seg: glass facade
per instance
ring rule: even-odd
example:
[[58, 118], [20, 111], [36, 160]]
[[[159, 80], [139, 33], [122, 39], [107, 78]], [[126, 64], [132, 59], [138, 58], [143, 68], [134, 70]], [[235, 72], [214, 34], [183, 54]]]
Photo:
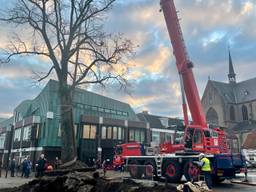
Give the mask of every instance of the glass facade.
[[101, 139], [108, 139], [119, 140], [123, 140], [124, 138], [124, 134], [123, 127], [113, 126], [102, 126], [101, 129]]

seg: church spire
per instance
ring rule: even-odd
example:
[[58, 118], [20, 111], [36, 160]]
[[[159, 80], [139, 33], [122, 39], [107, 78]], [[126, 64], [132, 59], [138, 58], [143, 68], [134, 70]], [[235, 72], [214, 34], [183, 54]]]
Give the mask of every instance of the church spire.
[[229, 74], [228, 75], [229, 83], [236, 83], [236, 75], [234, 71], [232, 59], [230, 51], [230, 49], [228, 50], [229, 52]]

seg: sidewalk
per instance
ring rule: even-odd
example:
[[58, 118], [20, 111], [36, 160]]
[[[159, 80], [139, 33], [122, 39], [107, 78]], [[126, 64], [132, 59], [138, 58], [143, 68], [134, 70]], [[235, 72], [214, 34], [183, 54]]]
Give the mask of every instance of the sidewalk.
[[6, 174], [5, 170], [2, 170], [0, 180], [0, 190], [5, 188], [9, 188], [16, 187], [20, 186], [34, 179], [34, 173], [32, 177], [31, 175], [30, 178], [25, 178], [20, 176], [10, 177], [10, 172], [9, 170], [7, 178], [5, 178], [5, 172]]
[[248, 184], [256, 186], [256, 174], [255, 169], [253, 170], [249, 170], [247, 178], [248, 180], [248, 182], [244, 182], [245, 176], [243, 173], [239, 174], [236, 174], [237, 177], [235, 178], [237, 179], [233, 179], [232, 182], [235, 183]]

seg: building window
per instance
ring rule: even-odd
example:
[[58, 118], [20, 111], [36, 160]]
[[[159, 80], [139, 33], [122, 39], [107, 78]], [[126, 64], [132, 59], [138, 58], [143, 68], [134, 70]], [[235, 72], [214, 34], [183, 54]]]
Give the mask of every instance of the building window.
[[207, 112], [206, 114], [206, 118], [208, 123], [213, 126], [218, 126], [219, 124], [218, 115], [215, 109], [211, 107]]
[[123, 138], [123, 128], [122, 127], [118, 127], [118, 140], [122, 140]]
[[98, 108], [99, 112], [104, 112], [104, 109], [100, 107]]
[[91, 125], [90, 134], [90, 139], [96, 139], [96, 137], [97, 127], [95, 125]]
[[113, 139], [117, 140], [118, 138], [118, 131], [117, 127], [113, 127]]
[[156, 143], [160, 143], [160, 133], [155, 131], [152, 131], [152, 142]]
[[95, 139], [96, 137], [96, 126], [94, 125], [84, 125], [83, 128], [83, 138], [86, 139]]
[[40, 129], [39, 128], [39, 124], [37, 124], [35, 128], [36, 130], [36, 139], [40, 138], [39, 137], [39, 133]]
[[17, 129], [16, 129], [14, 133], [14, 141], [20, 141], [21, 137], [21, 128]]
[[195, 129], [194, 138], [194, 144], [201, 144], [202, 142], [202, 138], [201, 131], [199, 129]]
[[248, 120], [248, 111], [246, 106], [244, 104], [242, 107], [242, 116], [244, 121]]
[[234, 121], [235, 119], [235, 111], [234, 106], [231, 106], [230, 109], [230, 120]]
[[5, 134], [1, 134], [0, 137], [0, 149], [4, 149], [5, 137], [6, 139], [6, 134], [4, 133]]
[[74, 124], [74, 137], [76, 138], [77, 137], [77, 133], [78, 125], [76, 124]]
[[107, 139], [112, 139], [112, 127], [110, 125], [107, 129]]
[[130, 130], [129, 131], [129, 141], [134, 141], [135, 140], [134, 135], [134, 130], [132, 129]]
[[102, 126], [101, 134], [101, 138], [104, 139], [106, 139], [106, 134], [107, 136], [106, 132], [107, 130], [105, 126]]
[[59, 123], [58, 132], [57, 136], [60, 137], [61, 137], [61, 123]]
[[213, 93], [209, 92], [209, 104], [212, 105], [213, 103], [213, 99], [212, 94]]
[[141, 131], [140, 138], [140, 142], [143, 143], [145, 142], [145, 132], [143, 131]]
[[30, 140], [31, 134], [31, 126], [27, 126], [23, 128], [23, 140], [25, 141]]

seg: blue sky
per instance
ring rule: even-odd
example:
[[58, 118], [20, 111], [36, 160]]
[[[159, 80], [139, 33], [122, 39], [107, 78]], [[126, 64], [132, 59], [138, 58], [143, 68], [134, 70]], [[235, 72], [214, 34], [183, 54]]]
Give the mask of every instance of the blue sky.
[[[146, 110], [153, 114], [163, 115], [175, 117], [182, 117], [181, 102], [179, 87], [178, 76], [173, 55], [164, 20], [162, 13], [160, 11], [159, 0], [117, 0], [116, 4], [110, 12], [108, 18], [105, 23], [105, 31], [113, 33], [122, 33], [133, 41], [138, 47], [136, 50], [136, 56], [128, 62], [133, 66], [130, 70], [129, 79], [131, 85], [129, 88], [129, 94], [119, 91], [117, 87], [113, 86], [103, 89], [96, 87], [90, 87], [89, 89], [109, 97], [130, 103], [136, 112], [140, 112]], [[200, 94], [202, 95], [209, 76], [213, 80], [227, 82], [228, 64], [228, 46], [229, 44], [238, 81], [244, 80], [255, 77], [256, 45], [256, 5], [255, 0], [175, 0], [184, 37], [189, 55], [195, 66], [194, 71]], [[46, 71], [50, 65], [45, 65], [44, 61], [31, 57], [29, 58], [20, 58], [14, 61], [9, 65], [0, 65], [0, 117], [11, 117], [14, 107], [26, 99], [33, 99], [42, 89], [46, 82], [38, 84], [32, 79], [33, 71]], [[0, 32], [0, 46], [3, 47], [10, 36], [10, 30], [16, 30], [1, 26]], [[10, 2], [8, 0], [1, 1]]]

